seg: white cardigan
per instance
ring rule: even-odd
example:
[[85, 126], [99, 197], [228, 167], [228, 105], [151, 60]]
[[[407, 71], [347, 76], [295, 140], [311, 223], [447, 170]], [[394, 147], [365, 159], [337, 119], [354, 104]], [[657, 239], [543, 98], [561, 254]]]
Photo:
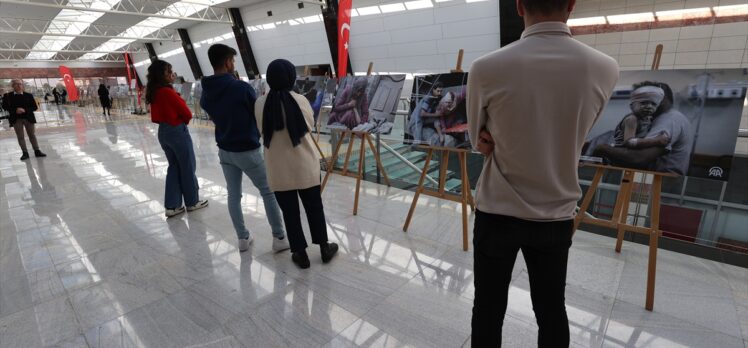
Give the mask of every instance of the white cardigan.
[[[301, 110], [310, 132], [301, 139], [300, 145], [293, 147], [287, 129], [283, 129], [274, 133], [269, 148], [265, 148], [265, 158], [267, 177], [271, 191], [281, 191], [300, 190], [320, 185], [321, 170], [320, 169], [319, 154], [311, 136], [313, 128], [313, 111], [307, 99], [299, 94], [291, 92]], [[262, 96], [255, 102], [255, 113], [258, 129], [262, 132], [263, 113], [266, 97]]]

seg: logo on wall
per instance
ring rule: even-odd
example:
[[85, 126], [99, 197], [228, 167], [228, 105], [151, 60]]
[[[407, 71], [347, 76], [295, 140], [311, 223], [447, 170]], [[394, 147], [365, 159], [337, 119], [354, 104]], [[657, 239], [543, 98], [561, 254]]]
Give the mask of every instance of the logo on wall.
[[719, 167], [716, 166], [709, 169], [708, 174], [709, 177], [722, 178], [724, 173], [724, 170], [720, 167]]

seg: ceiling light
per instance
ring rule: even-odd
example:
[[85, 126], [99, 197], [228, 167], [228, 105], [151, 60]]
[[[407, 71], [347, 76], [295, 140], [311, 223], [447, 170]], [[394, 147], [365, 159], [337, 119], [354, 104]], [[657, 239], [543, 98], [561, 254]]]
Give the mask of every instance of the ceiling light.
[[406, 9], [403, 3], [395, 3], [391, 4], [388, 4], [379, 6], [383, 14], [384, 13], [391, 13], [396, 12], [405, 11]]
[[363, 16], [382, 13], [381, 12], [378, 6], [371, 6], [369, 7], [357, 8], [359, 15]]
[[319, 15], [315, 15], [315, 16], [304, 17], [300, 19], [302, 19], [304, 23], [311, 23], [320, 22], [321, 20], [320, 16]]
[[428, 8], [432, 8], [433, 4], [431, 0], [421, 0], [417, 1], [409, 1], [404, 3], [406, 7], [408, 10], [412, 10]]
[[707, 18], [712, 16], [712, 11], [708, 6], [703, 8], [685, 9], [674, 10], [668, 11], [660, 11], [656, 12], [657, 19], [661, 21], [680, 20], [692, 18]]
[[607, 24], [606, 18], [603, 15], [598, 17], [591, 17], [583, 18], [569, 19], [567, 23], [570, 27], [580, 26], [599, 25]]
[[748, 3], [743, 5], [718, 6], [713, 7], [714, 14], [718, 17], [726, 17], [733, 16], [748, 15]]
[[653, 22], [655, 19], [653, 12], [646, 12], [642, 13], [627, 14], [619, 15], [607, 16], [607, 19], [610, 24], [625, 24], [632, 23]]

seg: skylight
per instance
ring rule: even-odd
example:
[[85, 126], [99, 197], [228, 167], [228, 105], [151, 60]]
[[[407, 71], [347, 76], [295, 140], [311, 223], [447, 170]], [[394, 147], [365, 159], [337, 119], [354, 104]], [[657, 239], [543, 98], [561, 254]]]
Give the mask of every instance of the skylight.
[[[103, 13], [82, 11], [76, 10], [62, 9], [51, 22], [45, 33], [56, 34], [78, 35], [84, 31], [95, 21], [105, 14]], [[32, 59], [43, 60], [50, 59], [76, 38], [73, 36], [52, 36], [44, 35], [31, 49], [39, 52], [30, 52], [25, 59]], [[109, 10], [120, 1], [118, 0], [71, 0], [67, 3], [72, 6], [84, 6], [89, 2], [92, 7], [98, 9]]]
[[[187, 17], [206, 9], [210, 6], [222, 3], [229, 0], [186, 0], [173, 3], [157, 13], [159, 15], [172, 15], [177, 14], [180, 16]], [[131, 27], [119, 35], [121, 37], [135, 37], [144, 38], [153, 33], [165, 27], [178, 21], [179, 20], [157, 17], [149, 17]], [[84, 60], [97, 59], [102, 57], [108, 53], [105, 52], [117, 50], [137, 40], [132, 39], [116, 39], [111, 39], [95, 49], [93, 52], [82, 55], [79, 59]]]

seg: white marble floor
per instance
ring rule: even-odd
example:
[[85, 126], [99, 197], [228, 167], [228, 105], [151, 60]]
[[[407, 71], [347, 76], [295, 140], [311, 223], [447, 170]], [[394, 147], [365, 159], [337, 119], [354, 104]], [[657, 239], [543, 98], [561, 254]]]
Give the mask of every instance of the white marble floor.
[[[226, 206], [226, 192], [211, 128], [199, 125], [192, 126], [202, 196], [211, 200], [208, 208], [166, 221], [162, 204], [166, 162], [156, 138], [156, 127], [145, 119], [116, 116], [112, 123], [69, 107], [62, 121], [49, 128], [40, 123], [39, 140], [50, 157], [23, 162], [12, 132], [0, 126], [0, 347], [320, 347], [381, 346], [452, 347], [469, 346], [472, 297], [472, 252], [461, 251], [460, 215], [456, 204], [423, 197], [409, 233], [401, 232], [412, 193], [364, 182], [358, 217], [351, 215], [354, 181], [335, 175], [324, 193], [330, 238], [341, 245], [340, 255], [330, 264], [322, 265], [317, 248], [309, 248], [313, 267], [302, 272], [292, 264], [289, 253], [271, 253], [270, 232], [257, 191], [245, 180], [243, 208], [256, 241], [249, 252], [239, 254]], [[654, 313], [643, 310], [647, 248], [628, 243], [619, 255], [613, 251], [614, 239], [579, 231], [570, 254], [567, 299], [573, 347], [748, 347], [748, 270], [661, 250]], [[526, 269], [519, 257], [516, 267], [503, 334], [506, 347], [532, 347], [536, 341], [536, 327], [531, 307]]]

